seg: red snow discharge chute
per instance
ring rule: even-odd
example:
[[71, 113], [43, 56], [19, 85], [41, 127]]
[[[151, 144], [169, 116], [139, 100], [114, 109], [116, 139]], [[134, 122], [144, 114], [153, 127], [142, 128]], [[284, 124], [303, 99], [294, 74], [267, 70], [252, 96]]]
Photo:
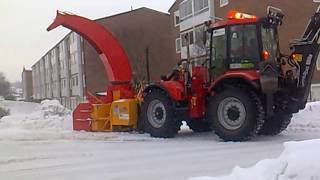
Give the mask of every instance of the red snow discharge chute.
[[96, 50], [99, 54], [100, 58], [104, 65], [108, 78], [112, 84], [125, 84], [130, 82], [132, 78], [132, 71], [129, 62], [128, 57], [120, 44], [117, 39], [113, 36], [111, 32], [101, 25], [89, 19], [65, 12], [57, 11], [56, 17], [54, 21], [47, 29], [49, 31], [61, 25], [79, 34], [87, 40]]

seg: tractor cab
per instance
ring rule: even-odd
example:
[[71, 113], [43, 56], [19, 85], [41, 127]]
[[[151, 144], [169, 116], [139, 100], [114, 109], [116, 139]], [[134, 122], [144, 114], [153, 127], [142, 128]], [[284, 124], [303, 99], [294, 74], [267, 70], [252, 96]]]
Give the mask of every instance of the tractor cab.
[[208, 27], [208, 31], [210, 35], [210, 61], [209, 65], [211, 70], [211, 76], [216, 78], [227, 72], [225, 71], [244, 70], [258, 70], [260, 66], [260, 62], [267, 61], [272, 61], [278, 59], [280, 55], [278, 32], [277, 28], [282, 22], [283, 15], [279, 11], [269, 8], [269, 13], [267, 17], [259, 18], [256, 16], [234, 11], [229, 12], [228, 16], [228, 20], [217, 21], [213, 23], [209, 22], [206, 24]]

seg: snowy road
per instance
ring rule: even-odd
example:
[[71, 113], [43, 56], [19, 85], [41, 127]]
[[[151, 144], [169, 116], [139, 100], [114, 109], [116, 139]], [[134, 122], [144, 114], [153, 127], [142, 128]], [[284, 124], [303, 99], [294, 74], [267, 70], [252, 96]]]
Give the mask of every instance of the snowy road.
[[227, 143], [218, 141], [212, 133], [196, 135], [190, 132], [182, 132], [177, 138], [168, 140], [144, 139], [140, 140], [123, 140], [119, 141], [110, 139], [109, 141], [82, 141], [76, 140], [68, 141], [64, 140], [48, 141], [30, 141], [0, 142], [0, 175], [1, 179], [28, 179], [32, 180], [43, 179], [138, 179], [188, 179], [188, 177], [201, 176], [215, 176], [230, 173], [234, 166], [248, 167], [253, 165], [261, 159], [278, 157], [283, 149], [283, 142], [294, 140], [303, 140], [315, 138], [320, 138], [320, 133], [307, 133], [289, 132], [284, 135], [272, 138], [258, 138], [251, 142], [239, 143]]
[[[148, 136], [132, 133], [77, 133], [69, 131], [60, 131], [55, 128], [48, 130], [42, 130], [43, 126], [38, 126], [30, 131], [24, 130], [29, 128], [37, 122], [36, 114], [25, 116], [31, 111], [40, 107], [32, 107], [28, 104], [28, 110], [19, 114], [15, 107], [11, 108], [20, 116], [13, 116], [0, 121], [0, 167], [0, 175], [1, 179], [9, 180], [13, 179], [22, 180], [55, 180], [74, 179], [78, 180], [97, 179], [131, 179], [160, 180], [165, 179], [180, 180], [200, 176], [218, 176], [230, 173], [235, 166], [248, 167], [253, 165], [262, 159], [278, 157], [284, 148], [283, 143], [289, 141], [296, 141], [320, 138], [320, 127], [317, 123], [299, 124], [293, 125], [289, 130], [276, 137], [258, 137], [249, 142], [236, 143], [228, 142], [221, 142], [213, 133], [195, 134], [184, 128], [175, 139], [155, 139]], [[59, 127], [57, 122], [61, 122], [61, 118], [50, 126]], [[11, 120], [19, 123], [10, 124]], [[54, 121], [52, 117], [46, 120]], [[34, 121], [30, 125], [28, 121]], [[8, 140], [9, 135], [13, 137]]]

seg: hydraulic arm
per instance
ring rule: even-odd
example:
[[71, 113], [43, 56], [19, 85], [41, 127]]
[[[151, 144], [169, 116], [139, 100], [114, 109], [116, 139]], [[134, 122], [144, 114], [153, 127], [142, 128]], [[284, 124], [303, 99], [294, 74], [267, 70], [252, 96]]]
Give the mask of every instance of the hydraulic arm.
[[[294, 103], [291, 104], [291, 110], [296, 113], [300, 109], [304, 108], [308, 99], [309, 94], [311, 87], [312, 79], [316, 66], [317, 59], [319, 61], [320, 55], [319, 57], [320, 45], [320, 13], [318, 10], [311, 18], [301, 39], [297, 39], [291, 43], [291, 49], [294, 51], [291, 57], [296, 58], [299, 64], [300, 68], [299, 80], [297, 86], [296, 90], [292, 92], [291, 99]], [[296, 57], [303, 57], [299, 58]]]

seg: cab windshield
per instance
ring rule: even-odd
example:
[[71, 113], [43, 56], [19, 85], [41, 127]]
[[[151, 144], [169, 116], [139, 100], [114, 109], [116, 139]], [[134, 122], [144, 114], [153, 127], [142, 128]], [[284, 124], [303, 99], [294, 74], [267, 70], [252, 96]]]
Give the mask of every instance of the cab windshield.
[[230, 27], [230, 33], [229, 37], [230, 41], [230, 51], [229, 68], [232, 69], [250, 69], [256, 67], [261, 58], [259, 51], [257, 31], [257, 27], [256, 24], [247, 24], [243, 25], [234, 25]]
[[279, 48], [277, 32], [275, 28], [267, 28], [263, 26], [262, 26], [261, 30], [262, 38], [263, 47], [263, 51], [267, 51], [269, 54], [269, 58], [265, 60], [274, 60], [278, 57], [279, 53]]

